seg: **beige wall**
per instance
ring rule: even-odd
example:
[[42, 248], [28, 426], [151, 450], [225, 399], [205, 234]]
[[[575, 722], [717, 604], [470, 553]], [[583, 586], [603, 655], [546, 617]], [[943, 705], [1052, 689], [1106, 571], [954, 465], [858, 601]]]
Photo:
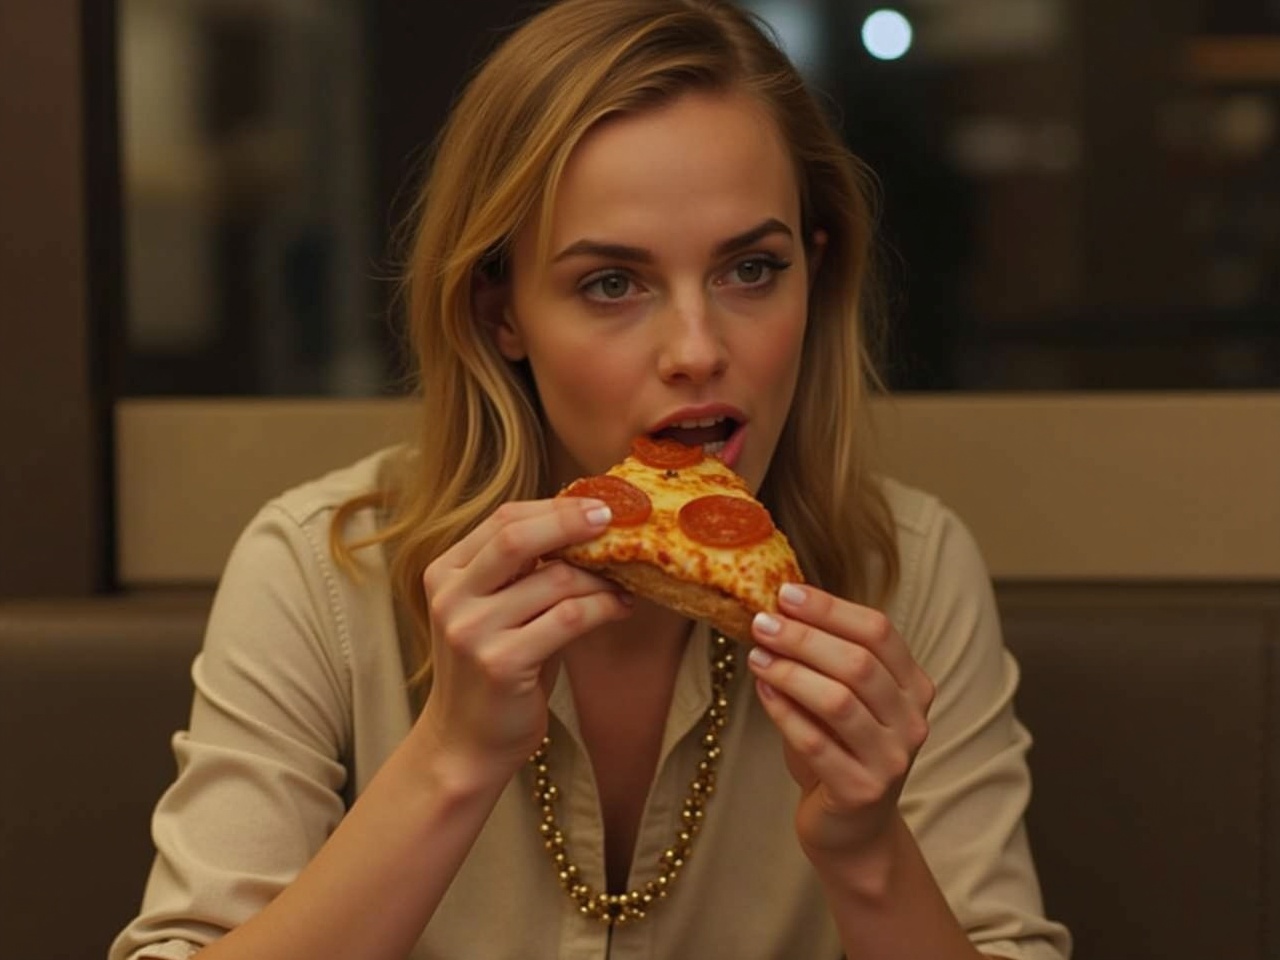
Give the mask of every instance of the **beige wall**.
[[[974, 530], [995, 575], [1003, 580], [1280, 581], [1280, 393], [1231, 395], [920, 395], [897, 398], [876, 408], [889, 473], [936, 493], [953, 506]], [[197, 583], [215, 579], [235, 535], [263, 501], [288, 486], [343, 464], [402, 436], [412, 408], [398, 401], [133, 401], [118, 405], [119, 569], [129, 583]]]
[[890, 470], [939, 494], [973, 527], [996, 575], [1005, 579], [1280, 581], [1280, 393], [1198, 394], [935, 395], [898, 400], [882, 413]]

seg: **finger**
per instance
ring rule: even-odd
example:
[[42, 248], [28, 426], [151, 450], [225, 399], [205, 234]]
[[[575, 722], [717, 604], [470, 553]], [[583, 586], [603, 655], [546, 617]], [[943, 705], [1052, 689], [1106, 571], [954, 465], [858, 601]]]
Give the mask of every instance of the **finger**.
[[771, 653], [785, 659], [785, 665], [772, 669], [770, 680], [776, 675], [790, 677], [793, 667], [805, 666], [792, 681], [803, 686], [808, 697], [801, 698], [825, 720], [829, 711], [822, 709], [818, 697], [819, 689], [827, 696], [842, 700], [843, 696], [820, 684], [818, 690], [812, 688], [817, 678], [831, 678], [840, 689], [861, 700], [880, 724], [890, 727], [905, 723], [913, 711], [913, 705], [883, 662], [865, 647], [853, 641], [834, 636], [800, 621], [760, 612], [752, 622], [753, 636]]
[[629, 616], [633, 608], [619, 593], [610, 589], [578, 596], [569, 597], [559, 601], [522, 627], [506, 634], [517, 640], [523, 650], [534, 662], [541, 662], [555, 655], [571, 641], [603, 625]]
[[[582, 592], [556, 598], [554, 587], [545, 594], [554, 598], [538, 606], [529, 602], [530, 615], [512, 614], [508, 594], [514, 587], [494, 595], [469, 598], [450, 614], [442, 629], [433, 635], [433, 642], [452, 652], [450, 659], [459, 658], [473, 662], [491, 678], [500, 682], [512, 682], [519, 678], [528, 678], [531, 671], [545, 670], [547, 661], [565, 645], [579, 635], [611, 620], [621, 619], [630, 614], [633, 604], [629, 596], [611, 585], [601, 586], [604, 581], [577, 580], [573, 582]], [[547, 587], [535, 584], [533, 588], [524, 588], [528, 594]]]
[[756, 679], [757, 693], [764, 709], [774, 723], [790, 753], [800, 760], [814, 776], [825, 785], [832, 796], [850, 805], [876, 800], [883, 792], [881, 782], [873, 776], [867, 766], [835, 740], [832, 734], [782, 692], [762, 680]]
[[[585, 541], [600, 534], [607, 526], [611, 518], [609, 508], [599, 501], [576, 498], [560, 498], [539, 502], [541, 509], [527, 512], [511, 510], [508, 521], [496, 525], [467, 568], [470, 590], [477, 595], [489, 594], [527, 573], [540, 557], [572, 544]], [[494, 516], [508, 510], [505, 504]]]
[[881, 611], [851, 603], [810, 586], [787, 584], [779, 590], [779, 605], [782, 613], [838, 636], [848, 638], [868, 650], [882, 662], [899, 686], [910, 692], [917, 704], [926, 708], [932, 700], [933, 693], [932, 684], [920, 668], [890, 619]]
[[500, 591], [493, 599], [499, 602], [487, 604], [502, 621], [492, 623], [492, 629], [507, 629], [528, 623], [562, 600], [600, 593], [613, 593], [625, 604], [628, 598], [617, 585], [597, 575], [562, 561], [551, 561], [537, 567], [533, 572]]
[[546, 509], [546, 501], [513, 501], [500, 506], [488, 516], [469, 533], [460, 539], [440, 557], [450, 569], [462, 568], [470, 564], [483, 547], [489, 543], [496, 531], [506, 524], [535, 514]]
[[509, 502], [501, 505], [470, 532], [451, 547], [441, 558], [448, 558], [448, 565], [455, 569], [464, 567], [471, 563], [482, 550], [491, 543], [494, 537], [503, 527], [544, 514], [548, 511], [558, 509], [567, 504], [577, 504], [579, 509], [590, 510], [606, 507], [604, 501], [588, 498], [565, 498], [557, 498]]
[[773, 656], [761, 648], [755, 648], [747, 660], [757, 679], [785, 698], [821, 728], [843, 748], [871, 769], [891, 768], [893, 764], [881, 763], [881, 758], [896, 751], [897, 737], [893, 731], [876, 718], [863, 700], [847, 686], [800, 663]]

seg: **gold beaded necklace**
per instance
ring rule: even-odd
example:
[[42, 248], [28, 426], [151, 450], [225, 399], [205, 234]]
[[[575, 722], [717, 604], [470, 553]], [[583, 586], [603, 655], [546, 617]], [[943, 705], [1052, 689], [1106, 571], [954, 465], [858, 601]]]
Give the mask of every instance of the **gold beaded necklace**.
[[674, 843], [659, 856], [657, 876], [636, 889], [619, 894], [599, 893], [582, 880], [579, 868], [568, 856], [565, 837], [556, 818], [556, 802], [561, 792], [551, 779], [549, 760], [550, 739], [546, 737], [531, 759], [535, 775], [534, 799], [538, 804], [543, 818], [539, 829], [561, 886], [577, 906], [582, 915], [613, 925], [641, 920], [654, 905], [668, 896], [692, 849], [692, 844], [702, 825], [705, 805], [714, 791], [716, 767], [721, 754], [720, 733], [726, 722], [729, 703], [726, 692], [734, 674], [734, 656], [730, 640], [716, 633], [710, 646], [711, 674], [711, 701], [705, 715], [702, 739], [703, 754], [681, 812], [681, 824]]

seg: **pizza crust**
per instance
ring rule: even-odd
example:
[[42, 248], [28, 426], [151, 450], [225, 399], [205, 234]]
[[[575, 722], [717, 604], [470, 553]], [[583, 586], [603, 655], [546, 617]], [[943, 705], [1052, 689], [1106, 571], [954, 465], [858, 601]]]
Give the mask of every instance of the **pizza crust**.
[[603, 563], [575, 557], [572, 562], [614, 581], [638, 596], [654, 601], [692, 619], [706, 622], [715, 630], [729, 638], [745, 643], [751, 643], [751, 628], [754, 612], [737, 600], [714, 588], [678, 579], [649, 564], [637, 562]]

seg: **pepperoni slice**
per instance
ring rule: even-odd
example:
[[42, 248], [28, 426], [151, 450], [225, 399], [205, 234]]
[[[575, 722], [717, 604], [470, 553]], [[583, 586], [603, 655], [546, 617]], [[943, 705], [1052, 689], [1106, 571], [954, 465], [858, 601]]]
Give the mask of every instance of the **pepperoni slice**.
[[774, 528], [772, 520], [766, 509], [758, 502], [744, 498], [722, 495], [709, 495], [690, 500], [678, 512], [678, 525], [690, 538], [706, 546], [731, 548], [748, 546], [763, 540], [770, 536]]
[[659, 469], [677, 469], [696, 465], [702, 461], [705, 455], [701, 446], [689, 446], [669, 438], [655, 438], [647, 436], [639, 436], [632, 441], [631, 448], [632, 454], [644, 464]]
[[651, 514], [652, 504], [647, 494], [633, 484], [621, 478], [609, 475], [597, 475], [576, 480], [564, 491], [565, 495], [579, 497], [599, 499], [609, 506], [613, 514], [611, 526], [634, 526], [644, 523]]

